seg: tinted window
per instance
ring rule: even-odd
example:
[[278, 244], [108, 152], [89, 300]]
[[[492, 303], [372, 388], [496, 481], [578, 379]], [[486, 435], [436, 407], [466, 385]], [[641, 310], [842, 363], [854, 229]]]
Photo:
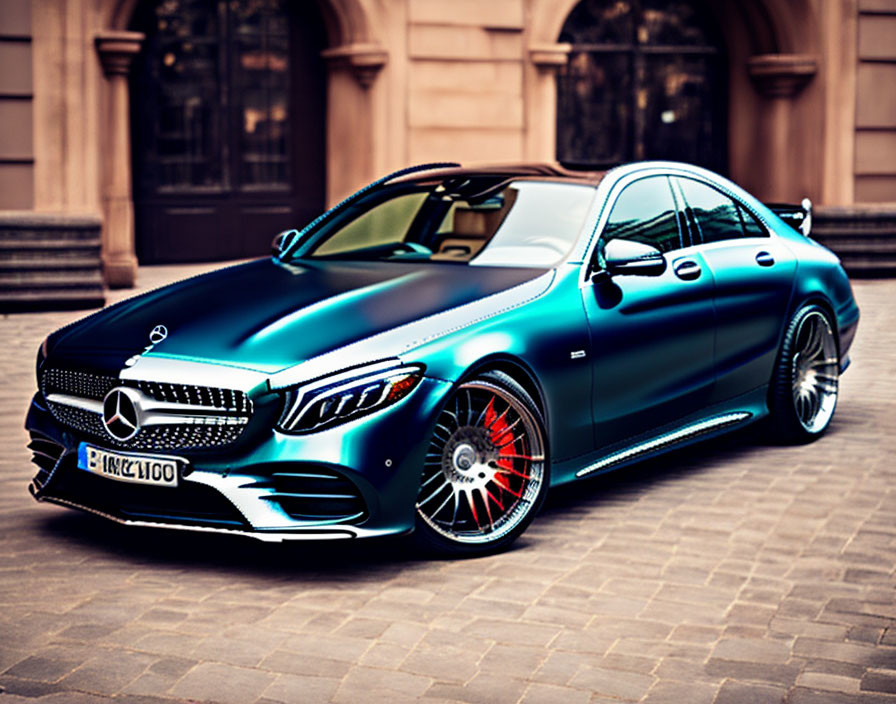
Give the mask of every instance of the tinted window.
[[624, 239], [652, 245], [661, 251], [666, 252], [683, 247], [684, 243], [680, 230], [675, 205], [667, 177], [659, 176], [641, 179], [627, 186], [615, 203], [602, 236], [603, 244], [612, 239]]
[[768, 237], [768, 232], [759, 222], [751, 212], [741, 205], [739, 205], [739, 208], [744, 227], [745, 235], [748, 237]]
[[324, 256], [384, 245], [403, 242], [420, 207], [426, 198], [426, 193], [412, 193], [398, 196], [372, 207], [334, 233], [315, 250], [315, 256]]
[[679, 183], [691, 212], [697, 232], [697, 237], [701, 238], [703, 243], [710, 243], [744, 237], [744, 230], [738, 205], [730, 198], [719, 191], [703, 183], [688, 179], [678, 179]]

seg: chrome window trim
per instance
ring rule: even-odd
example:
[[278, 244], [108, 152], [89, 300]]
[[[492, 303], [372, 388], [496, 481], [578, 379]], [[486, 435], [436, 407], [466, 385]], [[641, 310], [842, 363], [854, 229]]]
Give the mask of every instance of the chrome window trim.
[[[595, 249], [604, 230], [611, 211], [623, 189], [631, 183], [650, 176], [685, 177], [702, 182], [733, 199], [755, 217], [765, 227], [770, 236], [761, 238], [764, 243], [777, 236], [768, 219], [749, 204], [744, 196], [748, 194], [727, 179], [700, 167], [676, 162], [655, 161], [630, 164], [614, 168], [604, 176], [597, 188], [598, 194], [595, 221], [590, 235], [577, 244], [568, 262], [580, 265], [579, 282], [580, 290], [592, 284], [587, 270]], [[702, 247], [702, 244], [696, 244], [691, 247]]]
[[[710, 242], [703, 242], [703, 233], [699, 221], [694, 220], [701, 240], [698, 244], [702, 246], [708, 246], [722, 242], [735, 241], [741, 242], [754, 239], [767, 241], [776, 234], [753, 208], [746, 203], [729, 189], [724, 188], [713, 180], [690, 175], [674, 174], [670, 181], [675, 196], [686, 208], [690, 208], [687, 198], [681, 185], [677, 179], [683, 178], [701, 183], [719, 192], [733, 201], [737, 207], [742, 208], [755, 217], [767, 234], [761, 237], [750, 237], [728, 238], [722, 241]], [[690, 233], [694, 234], [691, 228], [691, 218], [686, 215], [687, 223]]]

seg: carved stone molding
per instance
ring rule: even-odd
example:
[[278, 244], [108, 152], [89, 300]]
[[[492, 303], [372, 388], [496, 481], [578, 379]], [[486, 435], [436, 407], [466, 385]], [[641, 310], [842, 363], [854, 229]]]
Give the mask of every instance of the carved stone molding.
[[556, 72], [567, 65], [571, 49], [571, 45], [567, 43], [559, 43], [557, 44], [551, 44], [535, 45], [529, 48], [529, 56], [531, 61], [539, 71], [548, 72]]
[[765, 97], [774, 98], [791, 98], [797, 95], [817, 73], [818, 67], [818, 62], [815, 56], [806, 54], [767, 54], [752, 57], [748, 60], [747, 69], [757, 91]]
[[358, 44], [345, 45], [325, 50], [322, 53], [323, 58], [328, 61], [331, 68], [345, 68], [350, 70], [361, 87], [366, 90], [371, 86], [378, 74], [388, 61], [388, 52], [376, 44]]
[[106, 31], [96, 35], [95, 44], [104, 73], [108, 77], [119, 75], [126, 76], [129, 71], [133, 58], [140, 50], [145, 37], [144, 33], [127, 31]]

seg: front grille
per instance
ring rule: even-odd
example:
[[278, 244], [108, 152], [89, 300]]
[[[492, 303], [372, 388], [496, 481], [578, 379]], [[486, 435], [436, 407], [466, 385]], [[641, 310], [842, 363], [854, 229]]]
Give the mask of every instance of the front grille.
[[[121, 380], [115, 377], [74, 370], [49, 369], [43, 374], [41, 389], [52, 415], [62, 424], [80, 433], [100, 441], [105, 445], [123, 449], [159, 451], [202, 450], [225, 447], [237, 441], [242, 434], [252, 415], [253, 403], [244, 392], [232, 389], [140, 380]], [[112, 389], [120, 386], [135, 388], [154, 401], [182, 404], [184, 414], [190, 414], [188, 421], [143, 426], [133, 438], [122, 441], [106, 432], [101, 413], [64, 403], [50, 401], [48, 396], [58, 394], [100, 403]]]
[[247, 528], [248, 524], [240, 512], [217, 490], [199, 483], [182, 481], [178, 487], [164, 487], [130, 484], [100, 477], [78, 468], [74, 456], [70, 455], [60, 465], [46, 496], [49, 500], [59, 499], [123, 519], [168, 523], [239, 528]]
[[320, 467], [292, 471], [277, 471], [259, 485], [272, 488], [273, 492], [261, 498], [276, 502], [285, 513], [295, 520], [342, 523], [359, 523], [367, 518], [366, 504], [357, 486], [347, 478], [327, 468]]

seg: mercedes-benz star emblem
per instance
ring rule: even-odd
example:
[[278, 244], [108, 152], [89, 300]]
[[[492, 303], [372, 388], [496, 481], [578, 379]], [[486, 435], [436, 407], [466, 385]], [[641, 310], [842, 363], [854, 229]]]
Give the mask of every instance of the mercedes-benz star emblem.
[[150, 333], [149, 337], [150, 341], [153, 345], [157, 344], [161, 342], [167, 338], [168, 332], [167, 328], [163, 325], [156, 325]]
[[116, 440], [125, 441], [133, 438], [140, 429], [139, 416], [139, 392], [134, 389], [123, 387], [117, 387], [109, 392], [105, 397], [103, 403], [103, 423], [108, 433]]

